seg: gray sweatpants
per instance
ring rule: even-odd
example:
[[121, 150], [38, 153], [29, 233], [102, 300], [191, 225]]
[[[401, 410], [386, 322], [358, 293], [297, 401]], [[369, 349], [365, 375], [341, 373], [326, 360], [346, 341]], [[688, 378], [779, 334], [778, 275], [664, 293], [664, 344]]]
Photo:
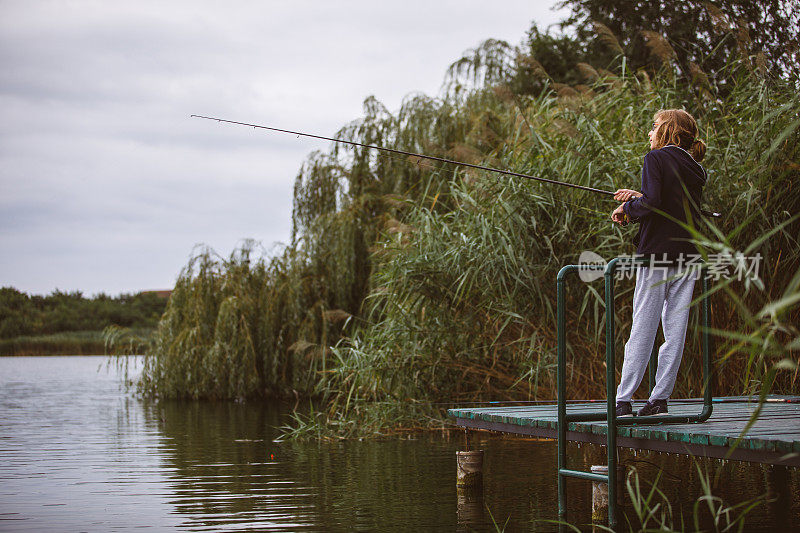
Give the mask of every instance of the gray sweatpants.
[[689, 312], [697, 271], [683, 269], [681, 277], [676, 278], [677, 266], [665, 267], [638, 267], [633, 300], [633, 314], [630, 338], [625, 346], [621, 377], [616, 396], [617, 402], [629, 402], [640, 384], [645, 372], [654, 344], [660, 320], [665, 339], [659, 350], [655, 386], [648, 400], [667, 399], [673, 391], [684, 348]]

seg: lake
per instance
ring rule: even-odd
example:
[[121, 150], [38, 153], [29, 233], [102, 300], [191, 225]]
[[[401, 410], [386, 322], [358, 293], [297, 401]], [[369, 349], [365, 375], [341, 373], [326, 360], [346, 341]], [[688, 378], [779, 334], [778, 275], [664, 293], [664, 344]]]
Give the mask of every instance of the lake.
[[[505, 438], [482, 433], [474, 438], [473, 445], [485, 450], [485, 480], [483, 493], [460, 498], [455, 487], [455, 451], [464, 449], [463, 432], [435, 432], [381, 440], [314, 442], [278, 442], [279, 427], [288, 423], [291, 406], [266, 401], [230, 402], [145, 402], [121, 386], [121, 378], [102, 356], [0, 357], [0, 531], [114, 531], [146, 528], [197, 531], [495, 531], [492, 518], [509, 531], [554, 531], [557, 511], [555, 477], [556, 445], [551, 441]], [[660, 468], [664, 470], [658, 485], [672, 501], [676, 524], [681, 512], [691, 521], [692, 504], [702, 492], [694, 461], [684, 456], [623, 452], [621, 461], [636, 466], [645, 480], [653, 481]], [[702, 469], [720, 471], [718, 495], [730, 503], [738, 503], [770, 491], [770, 467], [737, 462], [698, 461]], [[763, 503], [748, 516], [748, 530], [784, 529], [800, 522], [797, 471], [790, 470], [790, 506]], [[590, 518], [590, 483], [569, 482], [570, 521], [586, 524]], [[570, 445], [569, 464], [584, 468], [604, 462], [601, 447]], [[135, 376], [142, 358], [131, 357], [128, 365]]]

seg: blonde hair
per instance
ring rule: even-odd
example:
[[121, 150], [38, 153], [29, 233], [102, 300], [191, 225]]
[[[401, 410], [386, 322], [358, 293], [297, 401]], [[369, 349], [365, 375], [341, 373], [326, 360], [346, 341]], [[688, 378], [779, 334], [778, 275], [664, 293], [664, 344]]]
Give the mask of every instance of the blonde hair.
[[699, 162], [704, 158], [706, 151], [706, 144], [699, 138], [699, 130], [695, 119], [686, 111], [679, 109], [659, 110], [654, 116], [653, 122], [662, 121], [655, 134], [655, 150], [668, 145], [676, 145], [689, 152], [695, 160]]

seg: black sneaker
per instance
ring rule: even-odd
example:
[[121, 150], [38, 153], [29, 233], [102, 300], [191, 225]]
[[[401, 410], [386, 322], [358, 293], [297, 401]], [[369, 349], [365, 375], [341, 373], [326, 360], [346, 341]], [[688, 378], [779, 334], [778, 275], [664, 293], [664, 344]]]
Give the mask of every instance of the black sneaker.
[[660, 400], [654, 400], [653, 402], [647, 401], [647, 403], [637, 412], [637, 416], [648, 416], [653, 415], [664, 414], [668, 413], [667, 400], [664, 399]]
[[616, 402], [616, 417], [627, 416], [632, 415], [632, 406], [630, 402]]

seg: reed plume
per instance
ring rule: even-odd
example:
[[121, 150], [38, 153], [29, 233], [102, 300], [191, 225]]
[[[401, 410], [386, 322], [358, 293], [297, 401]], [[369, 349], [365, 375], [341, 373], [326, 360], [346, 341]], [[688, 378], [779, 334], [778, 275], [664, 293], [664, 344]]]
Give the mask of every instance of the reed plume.
[[575, 66], [585, 81], [592, 83], [596, 82], [600, 76], [597, 70], [593, 67], [587, 63], [580, 62]]
[[596, 34], [600, 42], [621, 55], [625, 54], [624, 53], [622, 46], [614, 33], [604, 24], [598, 21], [593, 21], [592, 23]]
[[726, 33], [730, 31], [731, 25], [727, 16], [723, 13], [721, 9], [707, 1], [704, 5], [711, 19], [712, 27], [717, 33]]
[[646, 45], [652, 54], [662, 63], [667, 63], [676, 57], [675, 51], [666, 38], [657, 32], [643, 29], [642, 34], [644, 36]]

